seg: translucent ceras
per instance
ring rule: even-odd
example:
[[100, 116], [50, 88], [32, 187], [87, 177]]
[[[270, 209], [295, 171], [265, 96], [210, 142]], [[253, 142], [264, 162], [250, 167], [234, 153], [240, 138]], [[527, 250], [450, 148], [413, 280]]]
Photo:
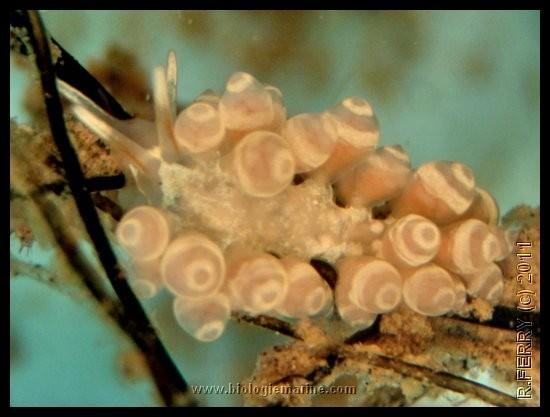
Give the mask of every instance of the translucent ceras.
[[408, 156], [400, 146], [383, 146], [368, 155], [359, 165], [341, 178], [336, 184], [336, 188], [339, 198], [348, 205], [360, 205], [369, 206], [389, 200], [398, 196], [406, 185], [412, 173], [410, 167], [410, 160]]
[[502, 251], [499, 240], [496, 235], [492, 233], [488, 225], [476, 219], [470, 219], [448, 225], [442, 229], [441, 245], [436, 258], [436, 262], [453, 272], [460, 274], [472, 273], [480, 270], [487, 266], [499, 257]]
[[323, 177], [334, 178], [338, 172], [353, 165], [363, 157], [373, 150], [378, 143], [380, 134], [378, 122], [371, 105], [364, 99], [360, 97], [350, 97], [343, 100], [337, 105], [326, 111], [329, 120], [333, 125], [336, 135], [336, 143], [333, 151], [327, 161], [316, 170], [317, 175]]
[[403, 299], [407, 306], [413, 310], [421, 314], [431, 316], [437, 316], [442, 315], [452, 310], [459, 300], [461, 288], [456, 283], [449, 272], [441, 267], [434, 264], [428, 264], [420, 267], [407, 270], [403, 272], [404, 283], [403, 286]]
[[131, 277], [130, 284], [137, 297], [141, 299], [149, 299], [155, 296], [160, 291], [164, 284], [160, 272], [160, 264], [159, 260], [142, 262], [136, 262], [134, 259], [133, 265], [129, 265], [128, 268], [131, 272]]
[[177, 118], [174, 125], [174, 135], [177, 145], [182, 149], [191, 154], [202, 154], [217, 149], [224, 139], [225, 133], [225, 127], [221, 120], [220, 114], [215, 105], [204, 101], [200, 101], [192, 104], [181, 112]]
[[183, 234], [170, 242], [163, 255], [160, 266], [160, 273], [167, 288], [174, 294], [181, 297], [199, 297], [212, 294], [218, 291], [224, 283], [226, 266], [223, 254], [219, 247], [205, 235], [193, 232]]
[[356, 314], [349, 312], [350, 306], [374, 315], [388, 312], [396, 308], [401, 300], [402, 292], [402, 279], [396, 268], [386, 261], [372, 257], [364, 256], [346, 258], [337, 265], [338, 279], [336, 286], [336, 305], [341, 317], [346, 321], [348, 314], [354, 318], [349, 321], [355, 321]]
[[473, 273], [467, 274], [462, 274], [461, 276], [466, 285], [466, 290], [469, 294], [486, 300], [495, 303], [499, 300], [502, 294], [504, 287], [503, 275], [501, 270], [494, 262], [484, 268]]
[[288, 288], [286, 296], [276, 310], [277, 313], [289, 318], [304, 318], [310, 316], [320, 315], [329, 313], [332, 309], [333, 297], [331, 288], [329, 286], [319, 274], [309, 263], [293, 257], [285, 257], [281, 261], [286, 270], [288, 277]]
[[499, 210], [497, 202], [491, 194], [482, 188], [476, 187], [474, 199], [470, 207], [463, 216], [463, 218], [474, 218], [480, 220], [488, 225], [495, 226], [498, 224], [499, 214]]
[[475, 180], [471, 169], [464, 165], [456, 162], [437, 161], [424, 164], [417, 168], [401, 195], [392, 202], [392, 215], [398, 217], [415, 213], [423, 216], [439, 224], [447, 224], [457, 219], [468, 210], [473, 201], [475, 194]]
[[440, 231], [434, 223], [423, 217], [415, 214], [411, 214], [399, 219], [389, 227], [382, 240], [381, 252], [383, 257], [399, 268], [416, 267], [426, 263], [432, 260], [438, 252], [441, 240]]
[[[230, 76], [222, 93], [206, 90], [178, 112], [176, 102], [177, 68], [175, 55], [170, 51], [166, 66], [158, 66], [152, 73], [155, 121], [139, 119], [123, 120], [114, 119], [72, 86], [58, 80], [59, 89], [72, 104], [74, 115], [107, 143], [128, 180], [117, 201], [127, 211], [116, 228], [117, 243], [129, 254], [128, 270], [132, 286], [140, 298], [150, 298], [164, 287], [174, 297], [173, 312], [181, 327], [199, 341], [213, 341], [221, 335], [232, 310], [252, 315], [269, 314], [285, 319], [325, 318], [334, 313], [354, 330], [370, 326], [379, 314], [389, 313], [400, 305], [413, 314], [435, 316], [462, 311], [467, 295], [497, 303], [503, 291], [503, 275], [496, 263], [511, 254], [514, 242], [510, 234], [499, 226], [499, 208], [493, 196], [477, 184], [471, 168], [456, 161], [431, 161], [414, 168], [406, 151], [399, 145], [378, 146], [380, 131], [377, 118], [369, 101], [357, 96], [344, 98], [326, 111], [288, 116], [281, 91], [241, 71]], [[333, 290], [308, 262], [314, 257], [334, 266], [338, 274]]]
[[296, 160], [296, 170], [298, 173], [310, 171], [320, 166], [327, 161], [332, 154], [336, 145], [337, 138], [335, 129], [331, 123], [327, 114], [308, 114], [304, 113], [293, 117], [288, 120], [284, 126], [282, 133], [294, 153]]
[[222, 119], [232, 141], [235, 142], [248, 133], [257, 130], [278, 130], [286, 117], [286, 111], [282, 105], [281, 94], [276, 88], [264, 86], [251, 75], [243, 72], [237, 72], [230, 77], [226, 85], [226, 89], [219, 103], [219, 108]]
[[259, 314], [268, 312], [279, 307], [287, 295], [289, 280], [287, 272], [281, 262], [271, 254], [259, 252], [240, 247], [233, 247], [228, 249], [227, 258], [227, 291], [231, 299], [231, 304], [234, 309], [243, 311], [252, 314]]
[[171, 226], [169, 220], [164, 212], [156, 208], [148, 206], [139, 206], [126, 213], [121, 219], [116, 229], [117, 242], [125, 249], [132, 259], [134, 274], [131, 284], [140, 298], [150, 298], [156, 294], [162, 285], [160, 274], [160, 259], [169, 243], [171, 232]]
[[200, 341], [205, 342], [210, 342], [215, 340], [220, 337], [230, 316], [230, 305], [228, 297], [220, 292], [212, 295], [198, 298], [182, 297], [175, 298], [173, 306], [174, 315], [179, 325], [188, 333]]
[[229, 167], [228, 171], [235, 176], [243, 192], [256, 197], [268, 197], [278, 194], [290, 185], [295, 173], [295, 160], [291, 150], [286, 141], [280, 136], [275, 133], [267, 131], [257, 131], [248, 134], [237, 144], [232, 152], [225, 157], [224, 165]]
[[124, 215], [117, 227], [116, 234], [119, 244], [137, 261], [149, 261], [157, 259], [162, 255], [166, 248], [170, 239], [170, 226], [168, 220], [162, 211], [156, 208], [148, 206], [141, 206], [133, 209]]

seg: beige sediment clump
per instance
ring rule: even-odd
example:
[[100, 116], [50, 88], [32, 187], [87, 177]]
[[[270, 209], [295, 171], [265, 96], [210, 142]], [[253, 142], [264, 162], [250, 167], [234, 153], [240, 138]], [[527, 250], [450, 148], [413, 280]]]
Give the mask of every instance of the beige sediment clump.
[[[221, 96], [208, 89], [176, 115], [176, 56], [170, 53], [166, 67], [155, 67], [153, 78], [155, 122], [138, 119], [127, 121], [116, 120], [62, 81], [59, 88], [72, 103], [75, 114], [85, 125], [108, 142], [130, 182], [125, 190], [128, 210], [117, 227], [117, 242], [130, 255], [132, 287], [141, 298], [150, 298], [165, 287], [175, 297], [174, 313], [182, 328], [200, 341], [213, 341], [221, 335], [231, 310], [253, 315], [273, 314], [290, 319], [329, 317], [334, 305], [341, 320], [354, 329], [370, 327], [378, 315], [390, 312], [401, 305], [424, 316], [436, 316], [463, 309], [467, 295], [497, 303], [502, 293], [502, 274], [495, 262], [505, 259], [512, 251], [513, 236], [499, 227], [499, 206], [489, 192], [477, 186], [471, 168], [453, 161], [431, 161], [412, 170], [408, 154], [398, 145], [377, 147], [380, 133], [376, 115], [365, 98], [349, 97], [322, 113], [302, 113], [288, 119], [280, 89], [262, 83], [242, 71], [231, 75]], [[333, 291], [309, 262], [313, 257], [335, 266], [338, 276]], [[131, 199], [132, 190], [143, 198]]]

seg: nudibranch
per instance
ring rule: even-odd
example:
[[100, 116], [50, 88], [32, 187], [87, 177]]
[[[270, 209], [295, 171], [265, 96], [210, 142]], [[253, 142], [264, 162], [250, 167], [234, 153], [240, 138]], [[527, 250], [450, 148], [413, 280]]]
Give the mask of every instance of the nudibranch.
[[[511, 237], [499, 225], [499, 207], [489, 192], [477, 186], [472, 169], [458, 162], [432, 161], [413, 168], [405, 150], [400, 145], [378, 146], [380, 131], [375, 111], [363, 97], [348, 97], [322, 113], [302, 113], [288, 118], [281, 91], [241, 71], [231, 75], [221, 96], [208, 89], [182, 110], [176, 106], [177, 70], [175, 54], [169, 52], [167, 65], [153, 69], [154, 121], [135, 119], [120, 121], [108, 115], [86, 97], [60, 80], [59, 86], [79, 120], [107, 142], [129, 182], [118, 194], [118, 202], [126, 211], [115, 231], [117, 245], [128, 255], [131, 284], [140, 298], [151, 298], [164, 288], [173, 296], [173, 313], [181, 328], [204, 343], [220, 337], [233, 310], [253, 315], [268, 314], [290, 321], [307, 317], [326, 318], [336, 313], [351, 329], [370, 327], [378, 315], [403, 307], [422, 315], [437, 316], [461, 310], [468, 295], [497, 303], [503, 291], [503, 276], [496, 262], [512, 253]], [[327, 283], [310, 262], [313, 258], [332, 264], [339, 275], [335, 283]]]

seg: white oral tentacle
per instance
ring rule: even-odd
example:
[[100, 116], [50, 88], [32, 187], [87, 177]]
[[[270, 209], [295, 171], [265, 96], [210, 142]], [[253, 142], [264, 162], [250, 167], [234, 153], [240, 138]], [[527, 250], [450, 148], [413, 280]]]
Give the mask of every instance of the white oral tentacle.
[[170, 97], [166, 74], [164, 67], [160, 66], [154, 69], [153, 76], [153, 92], [155, 115], [155, 121], [157, 129], [158, 141], [163, 159], [169, 162], [176, 162], [181, 158], [173, 134], [173, 129], [174, 119], [172, 116], [172, 105], [170, 101]]
[[103, 138], [123, 152], [125, 157], [143, 174], [151, 176], [155, 176], [156, 172], [150, 168], [155, 165], [160, 163], [160, 159], [155, 156], [146, 149], [142, 147], [117, 130], [112, 128], [111, 125], [84, 107], [78, 105], [72, 108], [78, 119], [97, 135]]
[[170, 105], [171, 115], [171, 119], [175, 120], [177, 112], [177, 65], [176, 56], [173, 50], [169, 50], [167, 61], [166, 75], [168, 95]]

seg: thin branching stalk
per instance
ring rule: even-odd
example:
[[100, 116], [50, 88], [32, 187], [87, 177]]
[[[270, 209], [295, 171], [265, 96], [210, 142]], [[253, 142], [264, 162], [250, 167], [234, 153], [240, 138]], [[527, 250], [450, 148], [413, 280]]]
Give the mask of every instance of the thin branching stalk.
[[298, 340], [302, 340], [302, 338], [297, 334], [292, 325], [285, 321], [272, 317], [264, 315], [251, 316], [240, 312], [236, 312], [232, 314], [232, 318], [238, 322], [242, 322], [252, 324], [256, 326], [262, 327], [275, 332]]
[[23, 14], [39, 72], [47, 114], [53, 139], [60, 153], [69, 187], [77, 206], [78, 210], [104, 270], [121, 303], [125, 320], [121, 323], [143, 353], [148, 364], [160, 395], [165, 405], [172, 406], [188, 402], [188, 385], [170, 357], [155, 331], [146, 314], [131, 288], [118, 263], [94, 206], [87, 183], [80, 165], [77, 155], [70, 142], [64, 122], [62, 106], [56, 84], [56, 75], [52, 63], [50, 46], [38, 11], [31, 11]]
[[365, 356], [364, 360], [373, 366], [393, 371], [405, 377], [409, 377], [425, 383], [433, 385], [463, 394], [469, 397], [477, 398], [490, 404], [498, 406], [519, 406], [524, 405], [514, 397], [507, 394], [481, 384], [447, 372], [434, 370], [429, 368], [414, 364], [408, 363], [402, 360], [381, 355], [361, 352], [353, 355]]

